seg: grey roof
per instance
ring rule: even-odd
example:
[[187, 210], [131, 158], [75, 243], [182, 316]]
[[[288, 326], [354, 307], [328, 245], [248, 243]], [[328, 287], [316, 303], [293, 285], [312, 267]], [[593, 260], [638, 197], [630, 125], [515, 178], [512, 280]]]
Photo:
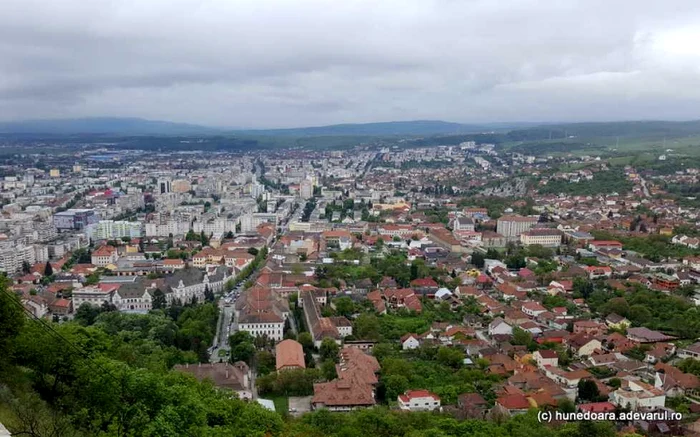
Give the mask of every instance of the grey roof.
[[117, 292], [121, 298], [125, 299], [130, 298], [140, 298], [143, 296], [150, 284], [142, 280], [140, 277], [139, 280], [130, 283], [126, 283], [120, 286]]
[[470, 225], [474, 224], [474, 222], [472, 218], [466, 217], [457, 217], [456, 221], [461, 225]]
[[166, 276], [165, 281], [167, 287], [173, 289], [178, 287], [180, 281], [182, 281], [185, 287], [191, 286], [197, 284], [203, 283], [204, 274], [201, 270], [194, 268], [186, 268], [184, 269], [175, 271], [173, 274]]
[[213, 274], [209, 275], [209, 282], [218, 282], [223, 280], [226, 276], [227, 270], [229, 269], [225, 266], [218, 266]]

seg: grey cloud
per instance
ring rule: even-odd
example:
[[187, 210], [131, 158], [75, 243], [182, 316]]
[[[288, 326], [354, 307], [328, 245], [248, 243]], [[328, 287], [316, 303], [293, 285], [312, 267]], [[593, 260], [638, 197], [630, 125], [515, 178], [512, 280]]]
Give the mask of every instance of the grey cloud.
[[[700, 37], [700, 8], [696, 1], [677, 1], [673, 6], [652, 0], [611, 2], [598, 0], [545, 2], [521, 0], [490, 1], [390, 0], [383, 1], [257, 0], [175, 0], [123, 1], [93, 0], [3, 0], [0, 7], [0, 119], [107, 115], [147, 117], [223, 126], [276, 127], [400, 119], [437, 118], [465, 122], [517, 120], [522, 121], [697, 117], [693, 107], [700, 102], [699, 50], [691, 43]], [[663, 104], [674, 106], [672, 111], [661, 110]]]

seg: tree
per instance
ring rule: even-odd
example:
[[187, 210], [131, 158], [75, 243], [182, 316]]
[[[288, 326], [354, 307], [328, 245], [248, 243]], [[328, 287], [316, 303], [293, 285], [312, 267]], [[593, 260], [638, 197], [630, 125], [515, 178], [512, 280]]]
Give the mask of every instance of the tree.
[[383, 381], [385, 389], [385, 397], [387, 401], [396, 400], [399, 395], [404, 393], [409, 387], [409, 382], [406, 376], [396, 374], [392, 374], [385, 378]]
[[372, 314], [363, 313], [355, 320], [353, 332], [358, 339], [371, 340], [378, 340], [380, 337], [380, 323], [378, 317]]
[[25, 321], [25, 317], [22, 309], [22, 305], [17, 297], [7, 291], [7, 286], [8, 280], [3, 277], [0, 281], [0, 350], [4, 352], [0, 354], [0, 363], [11, 357], [12, 348], [14, 347], [14, 338], [19, 335], [23, 327]]
[[233, 239], [234, 237], [234, 235], [232, 231], [228, 231], [225, 236], [226, 239]]
[[152, 307], [154, 309], [161, 309], [165, 308], [166, 304], [166, 300], [165, 295], [158, 287], [154, 292], [153, 294]]
[[100, 278], [100, 274], [97, 272], [93, 272], [95, 273], [92, 273], [86, 277], [85, 285], [95, 285], [99, 282]]
[[248, 343], [253, 344], [254, 339], [249, 332], [245, 331], [237, 331], [229, 337], [229, 345], [232, 347], [244, 343]]
[[629, 311], [628, 316], [631, 321], [638, 325], [643, 325], [651, 320], [653, 316], [651, 310], [645, 306], [640, 304], [636, 304], [629, 307]]
[[271, 352], [267, 351], [259, 351], [256, 355], [256, 362], [257, 372], [261, 377], [275, 371], [276, 363], [275, 356]]
[[101, 313], [108, 312], [114, 312], [118, 310], [118, 308], [113, 304], [107, 301], [104, 301], [102, 305], [100, 307], [100, 311]]
[[207, 283], [205, 286], [204, 294], [204, 298], [206, 302], [214, 302], [215, 298], [214, 294], [209, 287]]
[[599, 310], [602, 314], [606, 314], [614, 313], [624, 317], [628, 316], [630, 311], [630, 307], [628, 303], [625, 298], [620, 297], [616, 297], [609, 300], [606, 304], [602, 306]]
[[236, 346], [231, 348], [230, 358], [230, 362], [233, 363], [240, 361], [243, 361], [250, 364], [252, 359], [256, 352], [255, 345], [251, 342], [245, 342], [236, 345]]
[[334, 360], [330, 359], [326, 359], [321, 365], [321, 371], [325, 379], [330, 381], [337, 378], [336, 364]]
[[534, 244], [536, 245], [531, 245], [527, 247], [527, 254], [532, 257], [544, 259], [551, 259], [554, 253], [552, 249], [544, 247], [541, 245]]
[[578, 295], [586, 299], [591, 295], [595, 289], [594, 284], [589, 279], [581, 277], [575, 277], [573, 281], [573, 292]]
[[310, 333], [308, 332], [301, 332], [298, 336], [297, 340], [302, 346], [305, 351], [309, 350], [313, 350], [314, 346], [314, 342], [312, 337]]
[[25, 260], [23, 260], [22, 263], [22, 272], [25, 274], [29, 274], [31, 271], [31, 266], [29, 262]]
[[49, 277], [53, 275], [53, 268], [50, 263], [50, 262], [47, 261], [46, 266], [45, 264], [44, 275], [45, 277]]
[[579, 399], [594, 402], [598, 401], [600, 394], [597, 385], [594, 380], [590, 379], [581, 379], [578, 384], [578, 395]]
[[442, 364], [450, 367], [457, 368], [461, 367], [463, 363], [465, 356], [459, 349], [443, 346], [438, 349], [437, 356], [437, 361]]
[[83, 303], [76, 311], [74, 318], [75, 321], [84, 326], [89, 326], [94, 324], [97, 317], [101, 312], [99, 308], [87, 303]]
[[199, 239], [202, 245], [203, 246], [207, 246], [209, 243], [209, 237], [205, 234], [203, 230], [200, 233]]
[[343, 316], [349, 316], [355, 312], [355, 305], [351, 298], [346, 296], [342, 296], [332, 300], [335, 307], [336, 313]]
[[258, 249], [254, 247], [251, 247], [246, 251], [250, 254], [254, 256], [257, 256], [259, 252], [259, 250]]
[[471, 256], [471, 262], [475, 267], [480, 269], [483, 268], [485, 264], [485, 260], [484, 255], [478, 252], [474, 252]]
[[570, 400], [566, 398], [562, 399], [560, 399], [557, 403], [557, 409], [562, 412], [567, 413], [572, 413], [576, 411], [576, 407], [574, 403]]
[[513, 335], [512, 344], [518, 345], [529, 346], [533, 341], [532, 334], [529, 332], [517, 326], [513, 328]]
[[523, 255], [518, 253], [514, 253], [514, 254], [507, 256], [504, 261], [508, 268], [513, 269], [519, 269], [525, 267], [526, 265], [525, 259]]
[[335, 340], [328, 338], [324, 338], [320, 346], [319, 350], [320, 356], [322, 361], [332, 360], [336, 363], [339, 359], [338, 355], [339, 351], [339, 347]]

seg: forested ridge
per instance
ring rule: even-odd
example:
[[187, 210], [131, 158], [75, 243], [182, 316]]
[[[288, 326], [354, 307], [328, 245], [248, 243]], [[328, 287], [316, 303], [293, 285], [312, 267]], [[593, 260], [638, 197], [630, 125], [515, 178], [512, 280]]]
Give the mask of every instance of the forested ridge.
[[497, 421], [475, 420], [459, 421], [446, 414], [392, 412], [383, 407], [346, 413], [332, 413], [322, 410], [294, 419], [266, 410], [257, 404], [238, 400], [206, 383], [200, 383], [190, 376], [169, 370], [174, 363], [196, 362], [199, 358], [196, 342], [207, 340], [213, 305], [207, 304], [166, 312], [156, 311], [147, 315], [131, 315], [105, 311], [86, 323], [71, 322], [58, 324], [27, 317], [19, 301], [2, 282], [0, 286], [0, 422], [17, 435], [42, 437], [117, 436], [393, 436], [615, 436], [614, 426], [606, 423], [582, 423], [551, 427], [538, 423], [535, 411], [511, 419], [503, 418]]

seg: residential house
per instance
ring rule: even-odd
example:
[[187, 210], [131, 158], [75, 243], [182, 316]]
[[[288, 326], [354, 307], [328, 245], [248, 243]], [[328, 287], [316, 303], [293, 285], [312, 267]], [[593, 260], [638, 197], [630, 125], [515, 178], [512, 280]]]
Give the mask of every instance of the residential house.
[[632, 323], [626, 318], [615, 313], [607, 314], [605, 321], [608, 327], [613, 329], [624, 330], [628, 328]]
[[524, 414], [531, 408], [531, 405], [527, 398], [524, 394], [511, 394], [503, 396], [496, 399], [495, 403], [496, 407], [502, 411], [511, 415]]
[[695, 375], [683, 372], [679, 369], [671, 365], [659, 361], [654, 367], [656, 372], [654, 386], [662, 390], [668, 397], [687, 396], [685, 395], [697, 396], [700, 386], [700, 379]]
[[533, 352], [533, 358], [537, 364], [538, 368], [542, 368], [546, 366], [558, 367], [558, 356], [557, 352], [553, 350], [544, 349]]
[[522, 304], [521, 309], [522, 312], [531, 317], [536, 317], [548, 310], [538, 302], [526, 302]]
[[677, 353], [678, 357], [682, 359], [691, 358], [696, 360], [700, 360], [700, 342], [696, 342], [686, 347], [679, 348]]
[[513, 331], [512, 326], [507, 323], [500, 317], [495, 319], [489, 324], [488, 329], [488, 334], [492, 337], [496, 335], [512, 335]]
[[645, 327], [637, 327], [633, 328], [629, 328], [627, 331], [627, 338], [635, 342], [640, 343], [647, 343], [664, 342], [674, 340], [674, 337], [666, 335], [660, 332], [649, 329]]
[[417, 334], [409, 333], [401, 337], [400, 341], [402, 345], [402, 350], [409, 350], [416, 349], [420, 346], [419, 337]]
[[631, 376], [626, 376], [622, 378], [622, 386], [610, 394], [610, 402], [621, 408], [628, 408], [633, 411], [664, 407], [665, 403], [666, 397], [662, 389], [653, 386]]
[[426, 390], [410, 390], [398, 396], [398, 404], [400, 409], [408, 411], [432, 411], [440, 408], [441, 401], [439, 396]]
[[607, 332], [607, 327], [605, 324], [590, 320], [582, 320], [574, 322], [573, 327], [573, 333], [576, 334], [581, 334], [581, 333], [593, 336], [601, 335]]
[[592, 355], [597, 350], [602, 349], [602, 342], [596, 338], [583, 333], [579, 334], [576, 334], [568, 338], [566, 342], [570, 349], [579, 357], [588, 356]]
[[585, 269], [587, 273], [589, 278], [593, 280], [597, 279], [606, 278], [610, 278], [612, 275], [612, 268], [608, 266], [587, 266]]
[[227, 363], [202, 363], [195, 365], [186, 364], [184, 365], [175, 365], [173, 369], [185, 373], [191, 374], [200, 381], [209, 380], [218, 388], [233, 391], [242, 399], [252, 399], [251, 382], [251, 373], [247, 363], [240, 361], [233, 364]]
[[488, 404], [479, 393], [463, 393], [458, 396], [458, 401], [457, 406], [464, 418], [479, 419], [483, 419], [487, 409]]

